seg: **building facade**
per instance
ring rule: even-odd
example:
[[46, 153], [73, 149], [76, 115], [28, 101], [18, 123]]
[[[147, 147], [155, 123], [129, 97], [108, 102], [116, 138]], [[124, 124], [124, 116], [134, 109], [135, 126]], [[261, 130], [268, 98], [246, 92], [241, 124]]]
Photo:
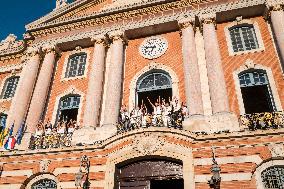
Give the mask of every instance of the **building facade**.
[[[22, 127], [24, 128], [21, 144], [16, 145], [14, 150], [1, 149], [0, 174], [0, 189], [26, 189], [49, 188], [75, 189], [87, 180], [91, 189], [158, 189], [189, 189], [224, 188], [271, 189], [284, 188], [284, 116], [283, 112], [284, 98], [283, 70], [284, 66], [284, 0], [97, 0], [76, 0], [72, 2], [57, 0], [55, 9], [47, 15], [27, 25], [23, 40], [17, 40], [15, 35], [10, 35], [0, 43], [0, 85], [1, 89], [0, 104], [0, 117], [2, 129], [13, 127], [13, 136], [18, 137]], [[220, 169], [220, 181], [212, 176], [216, 167]], [[84, 156], [89, 158], [90, 163], [84, 164]], [[80, 175], [76, 174], [80, 169], [82, 174], [82, 181]]]

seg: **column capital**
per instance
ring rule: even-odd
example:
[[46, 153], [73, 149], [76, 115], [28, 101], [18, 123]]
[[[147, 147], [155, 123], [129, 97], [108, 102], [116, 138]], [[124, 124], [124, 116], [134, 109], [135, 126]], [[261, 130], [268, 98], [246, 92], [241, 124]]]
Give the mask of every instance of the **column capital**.
[[117, 30], [113, 31], [109, 33], [108, 34], [108, 35], [111, 41], [112, 39], [113, 43], [114, 41], [121, 40], [125, 43], [126, 43], [125, 32], [121, 30]]
[[284, 4], [283, 0], [266, 0], [266, 5], [270, 11], [279, 11], [283, 10], [283, 4]]
[[195, 26], [195, 18], [193, 17], [183, 17], [179, 19], [178, 22], [178, 23], [180, 30], [190, 27], [190, 26], [193, 27]]
[[26, 53], [25, 53], [27, 57], [32, 57], [40, 54], [40, 48], [36, 47], [28, 47]]
[[58, 48], [56, 44], [45, 44], [44, 46], [43, 44], [42, 51], [46, 54], [53, 52], [56, 53], [60, 53], [60, 49]]
[[91, 39], [92, 42], [94, 42], [94, 44], [103, 44], [105, 47], [107, 44], [107, 40], [105, 35], [95, 35], [97, 36], [93, 36]]

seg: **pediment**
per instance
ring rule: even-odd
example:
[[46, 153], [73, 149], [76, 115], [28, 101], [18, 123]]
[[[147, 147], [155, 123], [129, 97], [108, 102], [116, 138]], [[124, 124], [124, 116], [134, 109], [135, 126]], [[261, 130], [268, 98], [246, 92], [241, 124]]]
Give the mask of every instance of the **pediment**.
[[128, 7], [132, 5], [139, 5], [148, 2], [152, 0], [78, 0], [69, 4], [64, 4], [64, 6], [59, 7], [53, 10], [52, 12], [45, 16], [25, 26], [28, 31], [46, 27], [63, 23], [67, 23], [78, 20], [98, 15], [102, 15], [116, 11], [122, 8]]

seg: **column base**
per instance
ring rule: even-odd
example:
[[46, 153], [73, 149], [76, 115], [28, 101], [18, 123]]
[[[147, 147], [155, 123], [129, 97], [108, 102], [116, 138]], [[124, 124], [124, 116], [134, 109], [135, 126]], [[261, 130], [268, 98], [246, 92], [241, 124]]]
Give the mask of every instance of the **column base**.
[[240, 131], [240, 129], [238, 119], [236, 115], [232, 113], [228, 112], [221, 112], [213, 115], [207, 116], [199, 115], [195, 115], [191, 116], [185, 120], [184, 120], [183, 124], [183, 128], [188, 131], [193, 132], [204, 132], [210, 134], [210, 133], [227, 132], [225, 131], [231, 132]]

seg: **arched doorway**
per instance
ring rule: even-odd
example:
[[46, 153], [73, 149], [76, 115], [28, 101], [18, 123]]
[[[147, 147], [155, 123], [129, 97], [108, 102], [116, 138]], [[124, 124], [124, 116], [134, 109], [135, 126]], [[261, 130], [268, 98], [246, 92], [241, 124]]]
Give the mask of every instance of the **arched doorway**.
[[168, 73], [165, 72], [161, 70], [153, 70], [145, 74], [138, 80], [137, 85], [136, 91], [137, 91], [136, 105], [140, 106], [139, 107], [143, 104], [146, 106], [148, 111], [152, 112], [153, 110], [147, 98], [153, 103], [157, 101], [157, 99], [165, 99], [166, 102], [168, 102], [170, 97], [172, 97], [172, 82], [171, 78]]
[[36, 182], [31, 185], [31, 189], [57, 189], [57, 184], [54, 180], [48, 179], [42, 179]]
[[134, 162], [124, 165], [116, 167], [115, 189], [170, 189], [184, 189], [183, 172], [183, 167], [181, 163], [173, 161], [167, 160], [155, 159], [150, 160], [142, 160]]
[[268, 79], [266, 72], [262, 70], [249, 70], [238, 75], [240, 84], [243, 101], [244, 106], [246, 115], [247, 114], [258, 113], [267, 112], [271, 112], [275, 111], [275, 106]]
[[77, 121], [78, 112], [80, 103], [80, 96], [78, 95], [69, 95], [71, 96], [66, 96], [60, 99], [59, 108], [58, 112], [57, 121], [64, 121], [68, 122], [72, 119]]

